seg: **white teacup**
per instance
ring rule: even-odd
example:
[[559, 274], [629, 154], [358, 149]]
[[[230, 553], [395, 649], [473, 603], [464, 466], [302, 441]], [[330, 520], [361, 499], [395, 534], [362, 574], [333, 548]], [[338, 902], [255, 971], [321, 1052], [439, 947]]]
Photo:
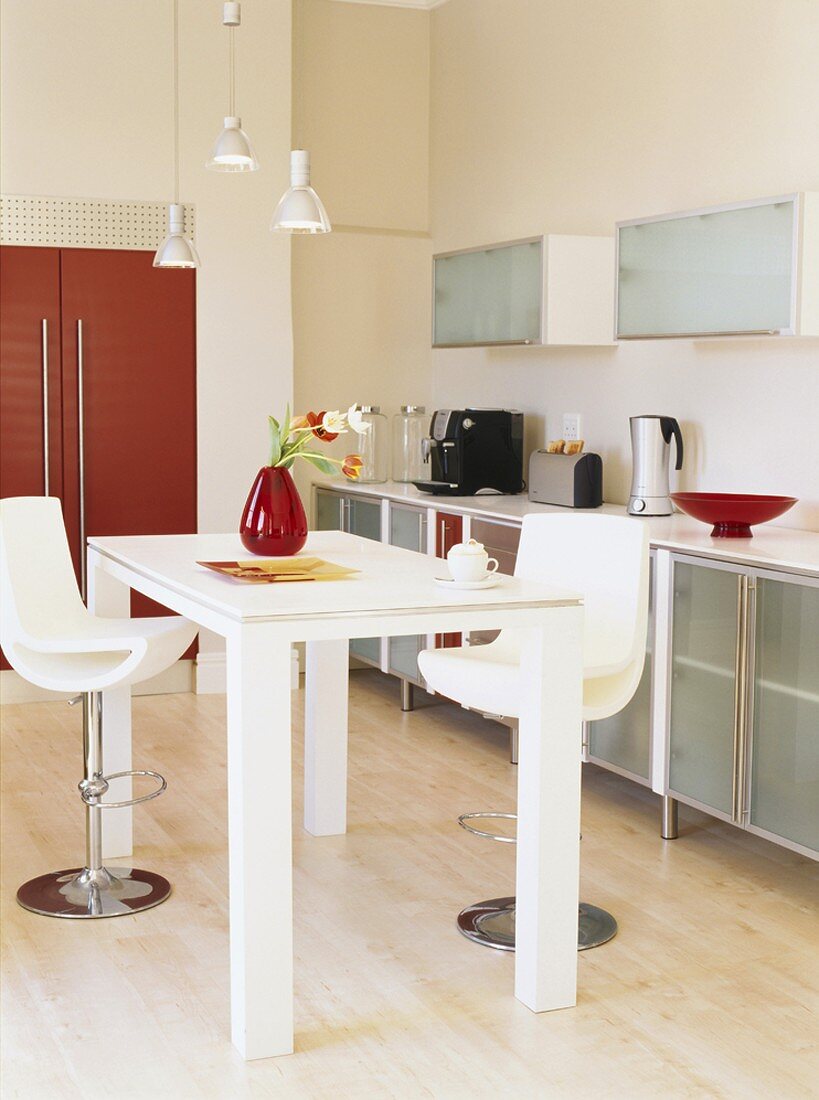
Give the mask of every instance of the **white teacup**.
[[453, 546], [447, 554], [447, 563], [453, 580], [457, 582], [473, 582], [483, 580], [497, 570], [499, 565], [497, 560], [489, 557], [483, 545], [471, 538], [468, 543], [460, 543]]

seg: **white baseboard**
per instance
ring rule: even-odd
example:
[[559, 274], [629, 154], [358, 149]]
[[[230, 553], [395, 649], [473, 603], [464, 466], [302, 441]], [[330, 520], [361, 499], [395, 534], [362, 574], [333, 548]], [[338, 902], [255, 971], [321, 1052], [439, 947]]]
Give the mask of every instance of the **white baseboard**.
[[226, 657], [224, 651], [201, 651], [197, 654], [196, 663], [195, 688], [196, 694], [221, 694], [226, 692]]
[[[195, 689], [197, 694], [226, 693], [226, 658], [224, 651], [206, 651], [198, 653], [196, 662]], [[300, 664], [300, 656], [298, 651], [295, 647], [291, 649], [291, 684], [292, 690], [298, 690], [299, 686]]]
[[[194, 662], [190, 660], [180, 660], [154, 678], [134, 685], [132, 691], [133, 695], [149, 695], [192, 692], [194, 683]], [[46, 690], [29, 683], [14, 670], [0, 670], [0, 701], [4, 704], [12, 704], [51, 701], [71, 698], [71, 693], [59, 693]]]

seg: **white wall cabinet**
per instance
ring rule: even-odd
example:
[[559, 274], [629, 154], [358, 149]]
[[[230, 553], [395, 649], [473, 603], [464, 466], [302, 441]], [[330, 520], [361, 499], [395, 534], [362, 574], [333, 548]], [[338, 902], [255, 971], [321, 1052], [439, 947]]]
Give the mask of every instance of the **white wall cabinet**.
[[547, 235], [506, 243], [439, 254], [433, 257], [433, 348], [508, 345], [612, 345], [614, 321], [614, 239], [610, 237]]
[[808, 192], [617, 223], [617, 335], [619, 339], [750, 334], [819, 335], [819, 193]]
[[819, 581], [760, 571], [673, 555], [667, 770], [667, 794], [806, 854], [819, 851]]

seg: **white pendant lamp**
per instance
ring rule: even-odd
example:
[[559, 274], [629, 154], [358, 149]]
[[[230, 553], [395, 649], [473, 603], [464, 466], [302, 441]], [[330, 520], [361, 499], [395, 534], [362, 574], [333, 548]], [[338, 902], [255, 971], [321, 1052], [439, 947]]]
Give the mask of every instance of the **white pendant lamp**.
[[178, 0], [173, 0], [173, 86], [174, 108], [174, 200], [169, 206], [169, 233], [157, 251], [153, 261], [153, 267], [170, 269], [187, 268], [197, 268], [201, 265], [194, 244], [185, 236], [185, 214], [184, 207], [179, 201], [179, 119], [178, 56]]
[[223, 6], [223, 25], [229, 29], [229, 115], [224, 118], [224, 128], [215, 142], [211, 156], [205, 165], [208, 169], [221, 172], [245, 172], [258, 170], [259, 166], [248, 136], [241, 127], [241, 118], [236, 115], [235, 102], [235, 44], [234, 40], [235, 28], [241, 25], [241, 6], [238, 0], [228, 0]]
[[[298, 148], [291, 151], [290, 164], [290, 186], [281, 197], [274, 212], [270, 227], [271, 231], [298, 234], [330, 233], [332, 227], [325, 208], [316, 192], [310, 185], [310, 155], [307, 150]], [[301, 4], [294, 4], [293, 9], [293, 37], [300, 47], [299, 51], [304, 56], [303, 28], [299, 17]], [[297, 142], [299, 129], [303, 124], [303, 94], [301, 80], [295, 86], [296, 104], [295, 119]]]
[[270, 227], [272, 231], [308, 234], [324, 233], [332, 231], [332, 227], [323, 204], [315, 191], [310, 185], [310, 161], [309, 152], [305, 150], [292, 150], [291, 155], [291, 184], [278, 203]]

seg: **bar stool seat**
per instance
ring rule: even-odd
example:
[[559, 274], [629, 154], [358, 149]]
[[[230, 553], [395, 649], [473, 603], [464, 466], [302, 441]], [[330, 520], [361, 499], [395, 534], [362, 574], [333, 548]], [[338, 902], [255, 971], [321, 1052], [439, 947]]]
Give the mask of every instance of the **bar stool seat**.
[[[20, 886], [17, 899], [24, 908], [46, 915], [77, 918], [113, 916], [148, 908], [165, 900], [172, 889], [166, 879], [155, 873], [132, 868], [105, 869], [101, 860], [102, 810], [152, 800], [166, 789], [165, 779], [155, 771], [137, 770], [104, 775], [102, 761], [102, 690], [140, 682], [165, 670], [182, 655], [194, 639], [198, 628], [182, 618], [109, 619], [92, 615], [83, 603], [76, 582], [58, 498], [22, 497], [0, 500], [0, 643], [10, 664], [23, 678], [40, 687], [83, 697], [84, 776], [78, 787], [86, 812], [86, 866], [42, 875]], [[151, 778], [156, 785], [149, 793], [117, 802], [103, 801], [112, 780], [132, 776]]]
[[[531, 515], [524, 518], [515, 575], [584, 593], [583, 680], [582, 721], [598, 720], [616, 714], [630, 701], [639, 683], [644, 665], [649, 602], [649, 545], [647, 528], [638, 520], [606, 515]], [[518, 719], [521, 690], [520, 652], [525, 637], [519, 632], [504, 630], [490, 644], [422, 651], [417, 662], [428, 686], [467, 707], [503, 718]], [[515, 898], [503, 896], [467, 906], [458, 916], [458, 929], [471, 940], [502, 950], [514, 950]], [[581, 950], [604, 943], [618, 931], [615, 919], [599, 907], [580, 903], [578, 945]], [[476, 818], [516, 818], [514, 814], [490, 812], [460, 815], [459, 823], [472, 834], [512, 844], [515, 838], [476, 828], [469, 823]], [[580, 750], [582, 730], [577, 730]]]

